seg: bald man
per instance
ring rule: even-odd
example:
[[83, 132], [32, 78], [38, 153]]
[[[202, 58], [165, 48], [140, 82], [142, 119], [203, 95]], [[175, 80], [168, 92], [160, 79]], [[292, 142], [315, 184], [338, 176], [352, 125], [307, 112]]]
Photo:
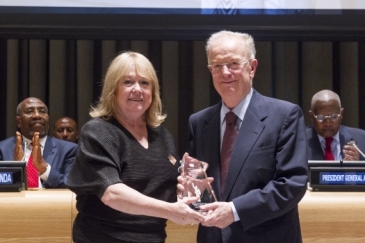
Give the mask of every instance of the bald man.
[[[354, 141], [359, 149], [363, 152], [365, 152], [365, 131], [361, 129], [344, 126], [341, 123], [344, 113], [344, 108], [341, 107], [340, 97], [334, 92], [330, 90], [321, 90], [314, 95], [311, 102], [311, 110], [309, 110], [309, 115], [311, 119], [312, 126], [307, 127], [308, 153], [308, 160], [343, 160], [350, 161], [365, 160], [365, 159], [355, 148], [349, 144], [350, 141]], [[325, 155], [326, 151], [326, 142], [330, 148], [332, 155]], [[332, 159], [327, 159], [333, 156]]]
[[69, 117], [61, 117], [55, 122], [53, 132], [54, 137], [55, 137], [62, 140], [69, 141], [75, 143], [77, 143], [78, 136], [79, 134], [78, 127], [76, 121]]

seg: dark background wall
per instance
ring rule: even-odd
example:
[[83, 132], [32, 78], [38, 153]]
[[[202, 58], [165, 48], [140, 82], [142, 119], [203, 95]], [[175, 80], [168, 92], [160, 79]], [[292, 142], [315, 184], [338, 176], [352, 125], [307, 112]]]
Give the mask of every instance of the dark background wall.
[[[220, 99], [213, 87], [210, 75], [206, 66], [205, 41], [210, 34], [221, 29], [228, 29], [251, 33], [256, 40], [257, 57], [259, 64], [253, 86], [262, 94], [290, 101], [301, 106], [309, 124], [307, 113], [312, 95], [322, 89], [332, 89], [340, 95], [345, 112], [343, 124], [365, 129], [364, 95], [365, 91], [365, 32], [361, 29], [336, 28], [325, 26], [321, 29], [303, 27], [300, 31], [288, 28], [274, 26], [263, 28], [259, 26], [243, 27], [226, 25], [199, 29], [199, 23], [184, 29], [165, 27], [157, 30], [150, 27], [141, 30], [137, 25], [132, 28], [122, 27], [118, 29], [93, 28], [89, 29], [85, 27], [73, 28], [70, 23], [67, 28], [45, 27], [36, 22], [32, 25], [22, 24], [18, 26], [0, 25], [0, 140], [13, 135], [16, 130], [14, 119], [17, 104], [26, 97], [34, 96], [43, 100], [49, 107], [51, 131], [56, 119], [65, 115], [75, 118], [81, 127], [89, 118], [88, 112], [91, 104], [95, 102], [100, 94], [102, 81], [109, 63], [121, 51], [130, 50], [137, 51], [148, 57], [153, 63], [159, 78], [164, 109], [168, 116], [165, 124], [174, 136], [181, 156], [185, 150], [187, 130], [187, 121], [190, 114], [216, 103]], [[176, 21], [171, 17], [172, 24]]]

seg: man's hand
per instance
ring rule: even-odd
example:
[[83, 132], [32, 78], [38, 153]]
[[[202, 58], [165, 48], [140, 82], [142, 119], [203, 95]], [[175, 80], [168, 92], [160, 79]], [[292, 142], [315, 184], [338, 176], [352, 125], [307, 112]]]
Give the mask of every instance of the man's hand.
[[208, 227], [213, 226], [223, 229], [234, 222], [234, 216], [231, 207], [228, 202], [213, 202], [215, 203], [211, 203], [200, 206], [200, 210], [205, 211], [207, 211], [206, 217], [204, 221], [201, 224]]
[[356, 148], [348, 143], [348, 144], [344, 146], [344, 148], [343, 152], [344, 156], [343, 160], [350, 161], [358, 161], [360, 158], [360, 154]]
[[35, 167], [39, 172], [41, 174], [42, 174], [47, 170], [47, 166], [48, 166], [47, 162], [43, 159], [41, 151], [41, 146], [39, 140], [39, 132], [35, 132], [33, 137], [32, 140], [33, 147], [32, 151], [33, 163]]
[[22, 146], [23, 145], [22, 140], [22, 135], [17, 130], [16, 135], [16, 144], [14, 150], [14, 160], [17, 161], [21, 161], [24, 157], [24, 152]]

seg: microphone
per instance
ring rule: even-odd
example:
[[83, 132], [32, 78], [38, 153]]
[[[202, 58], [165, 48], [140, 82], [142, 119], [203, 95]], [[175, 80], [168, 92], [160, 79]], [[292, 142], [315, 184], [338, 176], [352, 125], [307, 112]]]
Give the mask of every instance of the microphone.
[[355, 141], [352, 140], [347, 143], [352, 146], [365, 158], [365, 154], [358, 148]]

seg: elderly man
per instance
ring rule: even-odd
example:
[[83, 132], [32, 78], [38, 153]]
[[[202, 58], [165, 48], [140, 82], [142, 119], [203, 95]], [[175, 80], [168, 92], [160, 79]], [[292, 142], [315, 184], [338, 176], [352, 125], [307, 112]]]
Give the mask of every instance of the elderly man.
[[358, 148], [363, 152], [365, 151], [365, 131], [361, 129], [349, 127], [341, 125], [344, 112], [344, 108], [342, 108], [340, 98], [337, 94], [330, 90], [323, 90], [316, 93], [313, 97], [311, 103], [311, 110], [308, 111], [312, 122], [312, 126], [307, 127], [308, 153], [308, 160], [352, 160], [356, 161], [365, 159], [351, 143], [355, 143]]
[[64, 188], [66, 180], [76, 153], [77, 145], [73, 143], [64, 141], [47, 136], [49, 128], [49, 118], [47, 106], [37, 98], [32, 97], [24, 99], [18, 106], [16, 113], [16, 121], [18, 129], [15, 136], [11, 137], [0, 142], [0, 160], [27, 160], [28, 187], [33, 188]]
[[209, 212], [199, 227], [197, 238], [197, 243], [278, 242], [298, 243], [302, 241], [298, 210], [298, 204], [306, 192], [308, 167], [307, 160], [305, 125], [302, 111], [299, 106], [288, 102], [264, 96], [252, 88], [253, 79], [257, 69], [258, 61], [255, 57], [255, 47], [253, 38], [249, 34], [227, 31], [220, 31], [209, 38], [206, 47], [209, 71], [211, 72], [214, 86], [222, 100], [217, 104], [191, 115], [189, 119], [188, 154], [210, 164], [206, 173], [214, 178], [212, 185], [218, 201], [200, 206], [200, 210], [205, 210]]

